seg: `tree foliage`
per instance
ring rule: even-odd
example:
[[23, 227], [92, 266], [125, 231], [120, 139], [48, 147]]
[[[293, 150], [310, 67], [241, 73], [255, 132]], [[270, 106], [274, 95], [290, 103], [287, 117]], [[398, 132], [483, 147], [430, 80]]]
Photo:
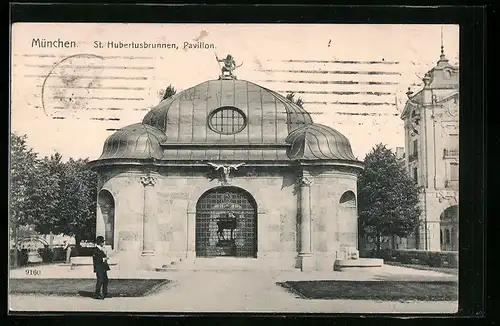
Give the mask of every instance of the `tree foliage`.
[[75, 236], [77, 243], [82, 239], [93, 239], [95, 235], [96, 222], [97, 174], [87, 167], [88, 159], [82, 159], [74, 160], [70, 158], [63, 169], [62, 174], [61, 195], [64, 200], [59, 204], [59, 214], [58, 223], [52, 226], [59, 232], [66, 235]]
[[65, 165], [61, 162], [62, 156], [57, 153], [50, 156], [37, 160], [35, 168], [35, 173], [30, 182], [31, 213], [29, 218], [26, 222], [31, 225], [34, 225], [37, 232], [44, 234], [48, 234], [53, 229], [53, 225], [58, 223], [59, 207], [64, 198], [60, 188], [62, 181], [61, 171]]
[[36, 174], [35, 167], [37, 159], [37, 155], [32, 149], [28, 147], [26, 141], [28, 136], [24, 135], [17, 135], [11, 133], [10, 146], [11, 151], [10, 156], [10, 184], [9, 221], [15, 225], [20, 224], [26, 224], [30, 219], [33, 213], [30, 193], [32, 180]]
[[416, 183], [409, 175], [401, 163], [397, 159], [395, 154], [383, 144], [377, 144], [365, 158], [365, 168], [358, 180], [358, 196], [359, 218], [361, 230], [367, 236], [375, 240], [378, 249], [380, 249], [380, 236], [397, 236], [404, 237], [413, 233], [419, 224], [419, 218], [421, 211], [419, 207], [419, 197], [420, 189]]
[[79, 159], [75, 160], [70, 158], [67, 162], [63, 162], [61, 154], [55, 153], [49, 157], [39, 158], [37, 154], [26, 146], [26, 136], [19, 136], [11, 133], [11, 159], [10, 198], [9, 217], [15, 227], [22, 225], [33, 225], [36, 231], [42, 234], [54, 233], [75, 236], [78, 245], [81, 239], [93, 239], [95, 235], [97, 188], [97, 174], [87, 167], [88, 160]]
[[171, 85], [169, 85], [165, 90], [163, 93], [162, 97], [162, 101], [169, 98], [174, 95], [176, 94], [177, 90]]
[[296, 104], [302, 108], [304, 103], [302, 99], [302, 98], [299, 97], [296, 101], [295, 98], [295, 93], [291, 92], [286, 95], [286, 98], [290, 101]]

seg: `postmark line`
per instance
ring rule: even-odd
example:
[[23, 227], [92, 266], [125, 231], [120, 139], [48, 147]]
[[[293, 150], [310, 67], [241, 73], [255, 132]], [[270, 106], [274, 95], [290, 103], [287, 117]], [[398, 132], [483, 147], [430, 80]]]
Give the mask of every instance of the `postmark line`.
[[[154, 69], [154, 67], [148, 66], [143, 67], [137, 66], [116, 66], [94, 65], [77, 65], [73, 66], [69, 65], [59, 65], [60, 68], [88, 68], [105, 69], [109, 69], [140, 70], [150, 70]], [[52, 67], [52, 65], [46, 64], [26, 64], [23, 66], [27, 67], [42, 68], [47, 68]]]
[[[98, 56], [104, 59], [151, 59], [149, 60], [155, 59], [155, 57], [143, 56]], [[60, 58], [64, 58], [67, 56], [62, 55], [44, 54], [14, 54], [14, 56], [33, 57], [41, 57]]]
[[[102, 96], [104, 97], [94, 96], [90, 97], [80, 96], [72, 96], [69, 98], [76, 99], [85, 99], [104, 100], [129, 100], [140, 101], [144, 100], [144, 98], [136, 97], [110, 97]], [[66, 97], [62, 96], [58, 96], [56, 95], [50, 98], [57, 99], [63, 99]]]
[[[89, 87], [83, 86], [62, 86], [57, 85], [53, 86], [50, 86], [46, 88], [53, 89], [63, 88], [68, 89], [100, 89], [121, 90], [139, 90], [144, 91], [148, 89], [145, 87], [139, 87], [111, 86], [87, 86]], [[37, 89], [38, 88], [42, 87], [42, 85], [36, 85]]]
[[[114, 76], [100, 76], [97, 78], [102, 79], [110, 79], [117, 80], [115, 79], [128, 80], [148, 80], [148, 77], [138, 77], [140, 76], [134, 77]], [[70, 75], [66, 75], [63, 77], [72, 78], [89, 79], [93, 79], [97, 77], [95, 76], [82, 76]], [[32, 78], [32, 77], [39, 78], [43, 78], [47, 77], [45, 75], [27, 74], [23, 76], [25, 77]], [[55, 74], [51, 76], [61, 77], [61, 75], [57, 74]]]

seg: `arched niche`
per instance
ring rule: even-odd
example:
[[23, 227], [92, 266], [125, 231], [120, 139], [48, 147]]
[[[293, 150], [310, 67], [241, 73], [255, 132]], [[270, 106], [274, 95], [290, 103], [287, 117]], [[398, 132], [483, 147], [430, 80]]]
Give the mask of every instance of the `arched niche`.
[[339, 203], [342, 207], [347, 208], [356, 208], [356, 197], [353, 191], [346, 191], [341, 197], [339, 201]]
[[105, 232], [104, 236], [105, 240], [105, 245], [109, 245], [114, 250], [114, 238], [115, 216], [115, 202], [113, 197], [111, 193], [107, 190], [104, 189], [99, 192], [98, 199], [98, 206], [100, 210], [101, 214], [102, 221], [104, 225]]
[[459, 205], [448, 206], [441, 214], [440, 217], [440, 229], [443, 233], [443, 240], [441, 246], [442, 251], [458, 251], [458, 243], [459, 231], [458, 233], [459, 225]]
[[338, 204], [337, 225], [338, 229], [337, 233], [338, 233], [337, 239], [339, 243], [341, 250], [349, 248], [357, 249], [358, 245], [358, 224], [357, 207], [356, 196], [353, 191], [350, 190], [343, 193], [340, 199]]

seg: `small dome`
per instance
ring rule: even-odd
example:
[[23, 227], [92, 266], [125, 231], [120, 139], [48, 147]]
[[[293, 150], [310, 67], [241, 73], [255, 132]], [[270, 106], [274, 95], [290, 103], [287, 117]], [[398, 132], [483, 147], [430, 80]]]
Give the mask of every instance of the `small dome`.
[[161, 159], [163, 156], [163, 151], [160, 145], [160, 143], [165, 141], [167, 137], [163, 132], [154, 127], [140, 123], [137, 123], [123, 128], [108, 137], [104, 144], [103, 152], [98, 160], [113, 159], [121, 158], [122, 159]]
[[358, 161], [353, 154], [349, 140], [338, 131], [324, 125], [314, 123], [296, 129], [290, 133], [286, 139], [286, 143], [291, 145], [287, 151], [288, 157], [292, 160], [341, 160]]

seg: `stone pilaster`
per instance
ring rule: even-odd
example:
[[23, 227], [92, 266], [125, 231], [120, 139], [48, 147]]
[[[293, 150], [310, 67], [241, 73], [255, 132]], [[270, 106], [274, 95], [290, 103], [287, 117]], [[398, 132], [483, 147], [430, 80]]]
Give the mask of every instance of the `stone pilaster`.
[[299, 206], [300, 236], [300, 250], [299, 255], [301, 263], [301, 271], [310, 271], [315, 269], [312, 254], [312, 230], [311, 207], [311, 194], [310, 187], [312, 178], [308, 174], [304, 173], [298, 180], [299, 200]]
[[155, 197], [154, 189], [157, 179], [155, 176], [147, 175], [149, 176], [142, 176], [140, 180], [144, 187], [144, 199], [143, 222], [142, 249], [142, 256], [154, 256], [155, 250], [155, 237], [157, 225], [156, 224], [156, 204], [152, 201]]
[[196, 213], [194, 212], [188, 212], [187, 217], [188, 218], [187, 223], [187, 249], [186, 258], [188, 261], [192, 261], [195, 259], [196, 255], [195, 243], [196, 231]]

